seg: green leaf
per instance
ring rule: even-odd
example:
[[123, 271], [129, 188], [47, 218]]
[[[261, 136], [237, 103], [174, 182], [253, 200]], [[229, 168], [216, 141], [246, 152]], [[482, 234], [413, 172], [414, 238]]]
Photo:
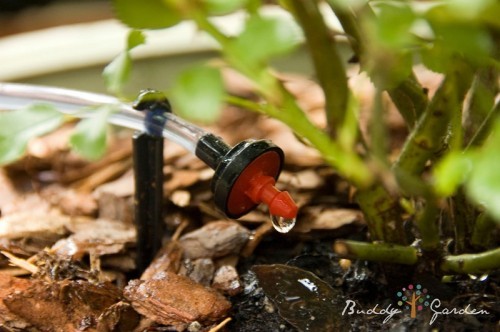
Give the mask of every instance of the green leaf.
[[127, 38], [127, 50], [129, 51], [138, 46], [145, 44], [146, 40], [146, 37], [142, 31], [138, 30], [131, 30], [128, 35]]
[[207, 123], [213, 122], [219, 117], [225, 93], [223, 81], [219, 70], [211, 67], [203, 66], [198, 66], [187, 69], [177, 77], [171, 92], [171, 100], [177, 112], [182, 116], [193, 121]]
[[202, 2], [208, 15], [221, 15], [230, 13], [244, 6], [247, 2], [247, 0], [203, 0]]
[[484, 207], [493, 218], [500, 222], [500, 173], [497, 166], [500, 165], [500, 154], [497, 152], [500, 145], [500, 122], [497, 122], [492, 131], [492, 135], [482, 149], [478, 150], [474, 160], [474, 165], [469, 179], [466, 184], [466, 191], [470, 198], [478, 204]]
[[409, 5], [403, 2], [380, 2], [375, 5], [375, 9], [377, 13], [375, 21], [371, 25], [371, 29], [375, 36], [377, 42], [387, 47], [398, 49], [398, 48], [407, 46], [413, 42], [414, 42], [415, 38], [412, 33], [411, 29], [416, 18], [415, 14]]
[[[490, 64], [494, 45], [493, 38], [486, 26], [482, 21], [484, 20], [481, 13], [489, 8], [494, 9], [491, 1], [485, 1], [481, 0], [468, 2], [460, 0], [461, 1], [452, 1], [435, 6], [424, 14], [424, 16], [432, 29], [434, 37], [432, 42], [428, 46], [422, 50], [422, 60], [427, 67], [434, 71], [445, 73], [450, 70], [451, 58], [462, 57], [477, 65], [481, 65]], [[496, 16], [500, 15], [497, 9]]]
[[90, 160], [95, 160], [100, 158], [106, 151], [106, 146], [107, 130], [108, 126], [107, 122], [108, 118], [113, 111], [113, 107], [109, 105], [103, 105], [95, 110], [95, 112], [91, 116], [80, 121], [76, 127], [70, 138], [70, 145], [77, 153]]
[[53, 106], [46, 104], [36, 104], [23, 109], [6, 112], [0, 112], [0, 165], [9, 163], [18, 159], [24, 154], [27, 145], [30, 139], [43, 135], [57, 128], [63, 122], [63, 114], [57, 111]]
[[433, 171], [434, 187], [436, 194], [442, 197], [448, 197], [454, 194], [460, 185], [462, 185], [468, 178], [472, 170], [474, 164], [473, 159], [470, 154], [455, 151], [448, 154], [436, 165]]
[[131, 30], [127, 37], [127, 43], [126, 50], [122, 52], [110, 63], [105, 67], [102, 74], [105, 81], [106, 86], [109, 91], [115, 94], [120, 94], [124, 86], [129, 79], [132, 65], [132, 60], [129, 52], [134, 48], [145, 43], [146, 42], [146, 38], [142, 31], [136, 30]]
[[132, 61], [129, 53], [125, 51], [121, 53], [110, 63], [105, 67], [102, 74], [104, 78], [107, 89], [114, 94], [118, 94], [122, 91], [125, 84], [128, 80], [131, 71]]
[[139, 29], [158, 29], [170, 27], [178, 23], [181, 18], [179, 13], [170, 5], [166, 1], [158, 0], [139, 1], [135, 0], [112, 0], [116, 15], [122, 22], [132, 28]]
[[252, 16], [247, 22], [245, 29], [234, 42], [229, 50], [233, 57], [238, 57], [240, 61], [243, 61], [252, 66], [257, 65], [273, 57], [285, 54], [292, 50], [297, 45], [300, 40], [300, 31], [296, 25], [292, 22], [283, 18], [273, 18], [256, 16]]

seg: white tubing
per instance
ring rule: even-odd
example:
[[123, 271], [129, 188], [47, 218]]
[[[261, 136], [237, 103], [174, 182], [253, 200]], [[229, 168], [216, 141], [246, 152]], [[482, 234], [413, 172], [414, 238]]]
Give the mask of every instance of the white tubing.
[[[106, 95], [68, 89], [53, 87], [13, 83], [4, 83], [0, 82], [0, 110], [16, 110], [30, 105], [36, 103], [47, 103], [52, 104], [62, 113], [81, 118], [89, 117], [92, 113], [91, 107], [96, 107], [102, 105], [111, 105], [117, 109], [117, 112], [112, 113], [108, 120], [109, 123], [123, 127], [141, 131], [145, 131], [144, 120], [144, 114], [133, 109], [130, 105], [122, 103], [116, 98]], [[167, 120], [163, 132], [163, 137], [177, 143], [190, 152], [195, 153], [197, 143], [200, 138], [207, 133], [202, 129], [192, 124], [187, 122], [172, 114], [166, 114]]]

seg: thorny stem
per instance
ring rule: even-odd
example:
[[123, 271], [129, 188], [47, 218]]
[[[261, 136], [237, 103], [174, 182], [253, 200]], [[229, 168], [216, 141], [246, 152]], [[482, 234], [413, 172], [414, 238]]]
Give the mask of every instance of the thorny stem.
[[[428, 98], [426, 92], [422, 87], [413, 72], [406, 79], [397, 86], [387, 91], [409, 128], [413, 128], [417, 120], [426, 109], [428, 102]], [[339, 5], [333, 0], [327, 1], [339, 20], [344, 30], [350, 37], [349, 42], [354, 53], [358, 58], [363, 68], [368, 61], [365, 46], [367, 42], [363, 35], [362, 27], [357, 23], [363, 21], [357, 16], [365, 16], [372, 17], [375, 15], [369, 5], [364, 6], [357, 12], [345, 6]]]
[[413, 72], [409, 77], [402, 82], [396, 87], [392, 88], [387, 91], [409, 128], [414, 128], [417, 121], [424, 112], [428, 104], [428, 98], [425, 91], [415, 77]]
[[485, 273], [500, 268], [500, 247], [495, 249], [475, 254], [465, 254], [453, 256], [445, 256], [442, 261], [441, 266], [441, 270], [448, 273], [471, 274]]
[[[397, 199], [384, 187], [382, 183], [377, 183], [373, 187], [360, 191], [357, 196], [357, 200], [361, 207], [367, 218], [369, 229], [373, 240], [382, 240], [397, 243], [405, 243], [404, 233], [402, 227], [402, 209], [399, 205]], [[390, 96], [410, 128], [413, 128], [417, 118], [422, 114], [427, 106], [428, 100], [426, 93], [417, 80], [414, 74], [412, 74], [398, 86], [388, 91]], [[364, 6], [358, 13], [344, 6], [340, 6], [334, 1], [328, 1], [340, 22], [344, 30], [350, 37], [349, 41], [355, 54], [359, 57], [362, 68], [367, 61], [367, 55], [364, 46], [367, 42], [363, 36], [362, 28], [359, 24], [360, 20], [357, 16], [367, 15], [371, 16], [375, 15], [368, 6]]]
[[403, 228], [402, 217], [403, 212], [396, 197], [390, 194], [384, 186], [380, 185], [375, 185], [369, 188], [361, 190], [356, 194], [356, 199], [365, 215], [370, 235], [373, 241], [383, 241], [393, 243], [405, 244], [406, 242]]
[[439, 225], [437, 217], [439, 214], [439, 208], [437, 203], [435, 199], [430, 198], [426, 200], [426, 205], [423, 210], [416, 218], [416, 224], [420, 232], [420, 235], [422, 240], [421, 244], [421, 248], [426, 251], [435, 251], [438, 247], [440, 243], [440, 232]]
[[339, 127], [344, 121], [345, 113], [347, 109], [348, 97], [348, 89], [346, 72], [337, 48], [335, 40], [331, 35], [324, 21], [323, 16], [318, 7], [318, 1], [302, 0], [285, 0], [285, 2], [290, 8], [292, 12], [302, 26], [318, 80], [323, 90], [325, 98], [325, 104], [328, 127], [334, 137]]
[[346, 258], [400, 264], [413, 265], [418, 261], [418, 252], [416, 248], [408, 246], [403, 246], [385, 243], [369, 243], [346, 240], [337, 240], [334, 244], [334, 251], [340, 256]]
[[472, 75], [470, 69], [464, 65], [460, 65], [451, 73], [446, 76], [434, 96], [430, 103], [406, 142], [400, 155], [394, 166], [394, 170], [397, 177], [399, 172], [408, 173], [412, 175], [420, 175], [429, 159], [442, 148], [444, 139], [449, 135], [448, 131], [448, 127], [455, 112], [460, 112], [460, 103], [463, 99], [472, 80]]

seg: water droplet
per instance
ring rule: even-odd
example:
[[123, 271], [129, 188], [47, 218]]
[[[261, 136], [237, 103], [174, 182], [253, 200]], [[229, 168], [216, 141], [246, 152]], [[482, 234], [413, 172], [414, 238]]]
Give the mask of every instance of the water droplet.
[[293, 219], [286, 218], [279, 216], [272, 215], [270, 216], [271, 218], [272, 224], [276, 231], [277, 231], [281, 233], [286, 233], [290, 231], [294, 226], [296, 222], [296, 218], [291, 218]]

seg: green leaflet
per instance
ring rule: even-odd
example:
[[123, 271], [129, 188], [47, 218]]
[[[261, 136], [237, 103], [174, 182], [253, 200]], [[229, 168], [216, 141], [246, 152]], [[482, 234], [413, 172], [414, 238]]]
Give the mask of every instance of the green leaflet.
[[113, 111], [113, 107], [109, 105], [103, 105], [96, 109], [94, 114], [89, 117], [82, 120], [78, 123], [70, 138], [70, 145], [75, 151], [84, 157], [91, 160], [95, 160], [101, 157], [105, 153], [106, 149], [107, 131], [108, 127], [107, 120], [110, 115]]
[[182, 116], [193, 121], [207, 123], [213, 122], [219, 117], [223, 100], [225, 95], [224, 86], [219, 69], [205, 66], [196, 66], [183, 71], [177, 78], [170, 94], [171, 100], [177, 112]]
[[0, 112], [0, 165], [7, 164], [19, 159], [24, 153], [27, 145], [30, 139], [46, 134], [57, 128], [63, 121], [63, 115], [52, 106], [47, 104], [36, 104], [26, 108], [7, 112]]
[[169, 27], [175, 25], [180, 21], [180, 17], [174, 7], [167, 2], [169, 1], [157, 0], [138, 1], [136, 0], [113, 0], [113, 6], [117, 17], [125, 24], [134, 29], [159, 29]]
[[130, 75], [132, 64], [132, 60], [129, 52], [134, 48], [145, 43], [146, 39], [145, 35], [140, 30], [131, 30], [127, 37], [127, 48], [122, 52], [110, 63], [103, 69], [103, 76], [108, 90], [115, 94], [120, 94], [125, 84], [128, 80]]
[[246, 4], [248, 0], [203, 0], [202, 3], [205, 10], [208, 15], [220, 15], [227, 14], [236, 10], [240, 8]]
[[459, 187], [467, 180], [471, 173], [473, 166], [473, 160], [470, 153], [464, 153], [457, 151], [448, 154], [435, 166], [433, 171], [434, 187], [437, 194], [442, 197], [448, 197], [453, 195]]
[[253, 67], [257, 66], [273, 57], [285, 54], [297, 46], [300, 40], [300, 31], [297, 26], [288, 20], [281, 18], [271, 18], [258, 16], [254, 15], [247, 21], [245, 29], [234, 41], [230, 48], [229, 52], [233, 58], [238, 58], [238, 61], [245, 62], [248, 66]]
[[117, 56], [114, 60], [105, 67], [103, 71], [103, 75], [107, 89], [111, 92], [115, 94], [119, 94], [122, 90], [130, 75], [132, 61], [128, 51], [124, 51]]
[[484, 146], [476, 151], [477, 154], [474, 158], [474, 165], [469, 178], [465, 185], [466, 191], [470, 198], [478, 204], [484, 207], [491, 216], [500, 224], [500, 173], [497, 166], [500, 165], [500, 154], [497, 152], [500, 145], [500, 122], [497, 122], [491, 132], [491, 136]]

